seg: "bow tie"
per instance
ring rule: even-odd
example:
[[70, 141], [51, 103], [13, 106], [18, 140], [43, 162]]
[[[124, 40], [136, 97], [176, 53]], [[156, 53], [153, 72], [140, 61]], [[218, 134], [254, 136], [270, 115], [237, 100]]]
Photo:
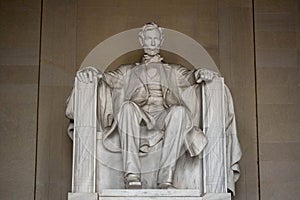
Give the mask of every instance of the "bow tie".
[[164, 59], [158, 54], [157, 54], [153, 56], [145, 55], [144, 54], [143, 61], [146, 65], [152, 63], [158, 63], [162, 61]]

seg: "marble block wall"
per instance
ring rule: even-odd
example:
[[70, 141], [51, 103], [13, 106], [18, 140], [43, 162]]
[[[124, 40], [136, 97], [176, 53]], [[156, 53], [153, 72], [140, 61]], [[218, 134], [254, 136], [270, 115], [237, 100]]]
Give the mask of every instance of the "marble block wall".
[[296, 0], [254, 0], [255, 20], [256, 67], [257, 81], [257, 111], [259, 150], [260, 185], [261, 199], [270, 199], [277, 200], [282, 199], [291, 200], [298, 199], [300, 195], [300, 158], [299, 154], [300, 148], [300, 31], [300, 2]]
[[34, 199], [35, 194], [35, 181], [37, 122], [39, 62], [40, 34], [41, 0], [19, 1], [9, 1], [1, 0], [0, 3], [0, 91], [0, 172], [0, 199], [6, 200], [21, 199]]
[[74, 80], [74, 75], [77, 69], [75, 62], [76, 54], [76, 25], [75, 21], [76, 11], [76, 1], [44, 0], [43, 3], [42, 28], [41, 47], [40, 81], [39, 102], [39, 111], [38, 116], [39, 120], [38, 127], [38, 143], [37, 158], [36, 181], [36, 200], [51, 200], [66, 199], [67, 196], [66, 191], [70, 191], [71, 185], [72, 157], [72, 143], [66, 132], [68, 125], [68, 121], [65, 116], [65, 103]]
[[[7, 200], [15, 199], [36, 200], [65, 200], [71, 187], [71, 174], [72, 144], [66, 133], [68, 121], [64, 116], [65, 102], [71, 89], [76, 71], [87, 54], [100, 42], [113, 35], [125, 30], [142, 26], [145, 22], [154, 21], [161, 26], [176, 30], [188, 35], [203, 45], [215, 61], [232, 93], [234, 101], [239, 135], [244, 155], [241, 162], [241, 176], [237, 186], [237, 195], [234, 200], [279, 199], [295, 199], [299, 196], [300, 164], [298, 152], [299, 148], [300, 112], [299, 97], [300, 13], [298, 0], [168, 0], [161, 1], [133, 0], [0, 0], [0, 37], [0, 100], [1, 104], [0, 115], [0, 199]], [[122, 56], [114, 64], [136, 61], [142, 52], [137, 52]], [[186, 62], [167, 52], [163, 52], [168, 62]]]

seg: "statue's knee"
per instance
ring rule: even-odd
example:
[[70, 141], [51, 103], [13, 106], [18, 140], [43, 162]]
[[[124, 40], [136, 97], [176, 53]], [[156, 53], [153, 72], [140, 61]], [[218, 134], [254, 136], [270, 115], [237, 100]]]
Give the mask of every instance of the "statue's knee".
[[185, 116], [186, 112], [186, 108], [183, 106], [175, 106], [171, 109], [172, 113], [177, 114], [184, 114]]
[[124, 103], [121, 108], [120, 110], [123, 112], [132, 112], [136, 111], [136, 107], [133, 102], [124, 102]]
[[182, 106], [175, 106], [171, 108], [167, 118], [168, 119], [172, 121], [173, 120], [187, 120], [185, 119], [189, 117], [188, 116], [186, 108]]

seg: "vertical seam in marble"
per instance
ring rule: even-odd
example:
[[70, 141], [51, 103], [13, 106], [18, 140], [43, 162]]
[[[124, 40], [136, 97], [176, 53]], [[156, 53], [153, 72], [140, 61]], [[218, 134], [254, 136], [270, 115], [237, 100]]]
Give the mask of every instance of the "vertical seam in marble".
[[258, 183], [258, 196], [259, 200], [261, 199], [260, 176], [260, 155], [259, 136], [259, 121], [258, 116], [259, 118], [258, 109], [258, 92], [257, 74], [257, 70], [256, 55], [257, 57], [256, 50], [256, 31], [255, 27], [256, 23], [255, 18], [255, 0], [252, 0], [252, 19], [253, 25], [252, 29], [253, 35], [253, 43], [254, 57], [253, 55], [254, 63], [254, 70], [255, 96], [255, 101], [256, 127], [257, 148], [257, 167], [258, 173], [257, 171]]
[[41, 64], [41, 60], [42, 42], [42, 33], [43, 15], [43, 0], [41, 0], [40, 3], [40, 23], [39, 32], [39, 51], [38, 55], [39, 59], [38, 70], [38, 77], [37, 84], [38, 82], [37, 89], [37, 95], [36, 100], [37, 98], [37, 104], [36, 111], [37, 109], [36, 116], [36, 134], [35, 159], [34, 185], [34, 200], [36, 200], [37, 192], [37, 170], [38, 152], [38, 139], [39, 133], [38, 135], [39, 125], [39, 108], [40, 92], [40, 88]]

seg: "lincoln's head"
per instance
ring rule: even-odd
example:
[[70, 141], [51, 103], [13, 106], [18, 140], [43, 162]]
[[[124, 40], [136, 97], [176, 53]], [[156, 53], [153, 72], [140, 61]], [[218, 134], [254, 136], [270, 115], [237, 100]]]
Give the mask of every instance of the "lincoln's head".
[[163, 42], [164, 38], [163, 32], [162, 28], [158, 27], [155, 23], [152, 22], [145, 25], [144, 25], [142, 29], [139, 33], [139, 40], [141, 45], [144, 49], [145, 53], [151, 56], [153, 56], [159, 53], [159, 50]]

